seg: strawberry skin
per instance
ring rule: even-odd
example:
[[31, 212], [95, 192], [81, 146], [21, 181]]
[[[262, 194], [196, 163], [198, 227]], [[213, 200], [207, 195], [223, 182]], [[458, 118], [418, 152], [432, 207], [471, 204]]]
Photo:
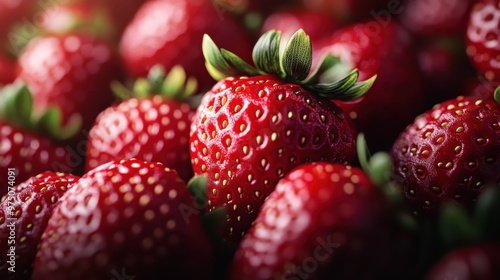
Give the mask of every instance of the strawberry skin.
[[[0, 182], [7, 182], [7, 178], [8, 168], [16, 168], [17, 176], [15, 181], [22, 182], [36, 175], [48, 170], [71, 173], [78, 167], [78, 163], [71, 152], [72, 150], [63, 144], [54, 141], [46, 137], [17, 128], [9, 124], [4, 121], [0, 120]], [[0, 189], [0, 195], [7, 194], [7, 185], [2, 185]]]
[[[0, 246], [0, 252], [8, 252], [10, 245], [16, 247], [15, 273], [9, 273], [8, 268], [8, 257], [5, 253], [0, 256], [0, 275], [2, 279], [21, 279], [21, 274], [24, 278], [29, 279], [33, 262], [36, 254], [36, 250], [42, 234], [54, 209], [59, 202], [60, 197], [80, 178], [70, 174], [49, 172], [45, 172], [33, 177], [13, 188], [16, 196], [3, 196], [0, 205], [0, 236], [2, 239]], [[12, 217], [16, 218], [14, 223], [16, 230], [15, 243], [8, 243], [7, 236], [9, 236], [10, 228], [12, 224]], [[9, 210], [12, 210], [13, 216]]]
[[15, 69], [16, 69], [16, 61], [7, 56], [2, 54], [0, 54], [0, 87], [7, 84], [12, 83], [15, 79], [16, 73]]
[[279, 179], [292, 169], [302, 163], [317, 161], [328, 161], [340, 163], [351, 163], [355, 156], [355, 133], [349, 120], [340, 109], [327, 99], [317, 97], [297, 85], [283, 82], [272, 75], [249, 77], [227, 78], [218, 83], [213, 89], [206, 94], [194, 117], [191, 129], [191, 158], [195, 174], [207, 173], [208, 177], [208, 201], [207, 210], [211, 211], [223, 206], [228, 210], [227, 223], [223, 236], [231, 243], [236, 245], [255, 218], [261, 205], [274, 188]]
[[391, 260], [402, 259], [404, 255], [395, 253], [403, 251], [391, 234], [389, 220], [388, 205], [380, 191], [373, 185], [368, 177], [361, 169], [337, 164], [317, 163], [303, 165], [293, 170], [278, 183], [274, 192], [268, 197], [250, 231], [244, 238], [234, 258], [230, 279], [380, 279], [389, 279], [386, 273], [398, 270], [397, 262], [389, 261], [388, 257], [392, 256]]
[[147, 161], [159, 161], [170, 168], [175, 169], [183, 180], [187, 181], [193, 176], [189, 154], [189, 128], [194, 111], [189, 104], [167, 99], [160, 96], [156, 96], [143, 99], [133, 98], [108, 108], [99, 115], [89, 134], [86, 162], [86, 170], [90, 170], [111, 160], [131, 158], [133, 157]]
[[499, 36], [500, 12], [499, 1], [492, 1], [487, 0], [483, 1], [477, 1], [474, 5], [470, 14], [469, 22], [466, 33], [467, 47], [467, 53], [472, 63], [480, 74], [489, 80], [493, 81], [500, 82], [500, 66], [499, 57], [500, 51]]
[[[178, 176], [176, 172], [167, 168], [162, 163], [154, 163], [133, 159], [110, 162], [88, 172], [64, 195], [49, 221], [42, 238], [35, 262], [33, 280], [56, 279], [111, 279], [115, 275], [125, 273], [138, 279], [211, 279], [212, 259], [209, 241], [204, 235], [200, 215], [188, 215], [181, 209], [196, 209], [192, 198], [185, 184]], [[196, 270], [192, 269], [192, 263], [196, 264]]]
[[230, 13], [218, 14], [216, 6], [211, 1], [203, 0], [164, 0], [162, 1], [148, 1], [139, 9], [134, 18], [127, 27], [123, 35], [120, 45], [121, 53], [127, 69], [130, 74], [135, 77], [143, 77], [147, 75], [150, 68], [157, 64], [161, 64], [166, 69], [171, 69], [174, 65], [178, 64], [184, 67], [188, 75], [195, 77], [198, 81], [201, 89], [210, 89], [215, 83], [204, 67], [203, 54], [199, 46], [205, 33], [214, 37], [223, 47], [235, 50], [248, 59], [251, 53], [249, 38], [244, 29], [232, 18]]
[[500, 105], [493, 100], [478, 100], [468, 97], [459, 97], [437, 105], [432, 109], [419, 117], [399, 136], [392, 149], [392, 155], [394, 162], [394, 179], [401, 185], [404, 198], [415, 215], [434, 213], [438, 210], [440, 205], [448, 201], [454, 201], [468, 208], [472, 207], [484, 184], [491, 182], [500, 183]]
[[83, 119], [83, 128], [88, 131], [92, 125], [97, 115], [104, 109], [111, 104], [114, 98], [110, 88], [110, 82], [121, 78], [121, 67], [117, 56], [108, 44], [91, 35], [79, 34], [68, 34], [43, 37], [32, 40], [20, 57], [19, 62], [20, 69], [19, 78], [27, 84], [33, 93], [34, 104], [37, 111], [42, 111], [52, 104], [58, 107], [62, 110], [64, 124], [73, 116], [78, 116]]
[[430, 280], [455, 279], [472, 280], [485, 280], [500, 279], [500, 245], [493, 243], [482, 243], [480, 244], [457, 249], [449, 253], [440, 260], [429, 272], [425, 279]]

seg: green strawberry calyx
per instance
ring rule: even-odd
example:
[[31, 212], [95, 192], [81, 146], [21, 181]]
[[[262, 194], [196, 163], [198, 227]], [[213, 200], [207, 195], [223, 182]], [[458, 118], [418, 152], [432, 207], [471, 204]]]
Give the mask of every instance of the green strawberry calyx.
[[16, 83], [3, 87], [0, 93], [0, 118], [15, 126], [34, 133], [46, 135], [55, 140], [66, 140], [76, 135], [81, 129], [83, 120], [81, 116], [77, 114], [71, 116], [67, 123], [63, 127], [62, 114], [61, 109], [55, 106], [50, 106], [40, 113], [34, 114], [34, 102], [31, 92], [26, 84], [22, 83]]
[[358, 82], [359, 73], [357, 69], [342, 77], [337, 79], [330, 78], [324, 74], [340, 65], [340, 60], [328, 54], [322, 60], [318, 68], [311, 72], [313, 60], [312, 46], [309, 36], [300, 28], [290, 39], [286, 44], [281, 44], [281, 32], [274, 30], [269, 31], [262, 35], [254, 47], [252, 56], [255, 67], [249, 64], [233, 53], [227, 50], [219, 48], [209, 36], [205, 34], [202, 47], [207, 69], [211, 76], [217, 80], [233, 76], [241, 76], [245, 75], [252, 76], [268, 74], [272, 74], [289, 83], [297, 84], [310, 91], [326, 98], [348, 101], [360, 98], [370, 89], [376, 79], [376, 75], [365, 81]]
[[160, 65], [156, 65], [151, 68], [147, 77], [145, 78], [140, 78], [136, 81], [131, 90], [119, 82], [113, 82], [111, 86], [113, 91], [118, 98], [122, 100], [133, 98], [147, 98], [155, 95], [159, 95], [165, 98], [183, 101], [187, 100], [198, 91], [198, 83], [196, 79], [191, 77], [188, 77], [183, 67], [179, 65], [174, 66], [167, 74], [164, 68]]

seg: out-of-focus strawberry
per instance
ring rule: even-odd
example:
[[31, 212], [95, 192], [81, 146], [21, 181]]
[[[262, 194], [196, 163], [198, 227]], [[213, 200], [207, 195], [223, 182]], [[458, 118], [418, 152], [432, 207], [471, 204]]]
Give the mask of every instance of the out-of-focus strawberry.
[[23, 19], [27, 20], [31, 19], [28, 17], [34, 12], [36, 7], [37, 1], [29, 0], [0, 0], [0, 42], [7, 43], [8, 41], [8, 37], [12, 27], [17, 23], [22, 22]]
[[154, 163], [133, 159], [109, 162], [87, 173], [67, 191], [54, 211], [42, 236], [34, 266], [33, 279], [38, 280], [58, 279], [89, 280], [108, 280], [124, 274], [137, 279], [213, 279], [213, 263], [212, 249], [203, 229], [200, 215], [187, 215], [182, 209], [196, 209], [194, 201], [185, 184], [178, 176], [176, 172], [159, 163]]
[[[394, 17], [404, 9], [403, 1], [392, 2], [394, 1], [380, 0], [302, 0], [303, 4], [309, 9], [325, 11], [332, 14], [343, 22], [353, 22], [373, 18], [379, 18]], [[393, 4], [389, 4], [390, 1]]]
[[[13, 184], [7, 184], [9, 188], [9, 194], [2, 197], [0, 204], [0, 251], [4, 252], [0, 257], [0, 275], [3, 280], [26, 279], [30, 279], [33, 262], [35, 258], [36, 252], [43, 232], [54, 209], [62, 196], [80, 177], [69, 174], [62, 173], [44, 172], [23, 182], [14, 187], [14, 181], [5, 181]], [[15, 176], [13, 171], [6, 173], [11, 176]], [[8, 270], [14, 264], [14, 272]], [[14, 229], [15, 235], [10, 234]], [[12, 245], [16, 250], [11, 250]]]
[[132, 21], [127, 27], [121, 41], [121, 52], [126, 67], [131, 75], [135, 77], [146, 76], [153, 65], [160, 64], [166, 69], [170, 69], [175, 65], [180, 65], [184, 67], [188, 75], [197, 79], [200, 85], [200, 89], [206, 89], [212, 87], [215, 82], [208, 74], [204, 66], [203, 54], [200, 45], [204, 34], [209, 34], [225, 48], [236, 50], [237, 54], [249, 59], [251, 52], [251, 46], [247, 33], [244, 28], [237, 23], [230, 13], [219, 15], [215, 7], [209, 0], [163, 0], [146, 2], [139, 10]]
[[17, 65], [15, 59], [13, 59], [5, 55], [1, 54], [0, 55], [0, 88], [4, 85], [12, 83], [15, 80], [16, 76], [16, 69]]

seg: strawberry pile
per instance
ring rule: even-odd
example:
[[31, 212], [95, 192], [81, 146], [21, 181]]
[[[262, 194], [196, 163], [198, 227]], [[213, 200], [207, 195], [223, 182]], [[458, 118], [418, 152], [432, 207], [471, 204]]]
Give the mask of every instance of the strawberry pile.
[[238, 0], [119, 0], [17, 1], [0, 0], [0, 280], [209, 279], [247, 280], [296, 279], [500, 279], [500, 79], [500, 0], [298, 0], [288, 1]]

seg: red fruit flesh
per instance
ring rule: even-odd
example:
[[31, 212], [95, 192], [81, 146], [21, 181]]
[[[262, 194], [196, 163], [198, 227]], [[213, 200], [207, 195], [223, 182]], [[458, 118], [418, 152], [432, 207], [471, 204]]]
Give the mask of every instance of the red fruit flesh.
[[111, 81], [120, 80], [122, 71], [117, 56], [108, 44], [91, 35], [79, 34], [70, 34], [66, 35], [42, 37], [32, 40], [19, 59], [20, 71], [19, 78], [27, 84], [32, 92], [36, 111], [40, 112], [52, 105], [59, 107], [62, 111], [64, 123], [68, 121], [74, 114], [83, 117], [83, 128], [90, 129], [97, 115], [104, 109], [111, 104], [114, 99], [110, 86]]
[[418, 64], [414, 53], [411, 47], [408, 35], [396, 22], [390, 21], [382, 25], [374, 21], [370, 21], [349, 26], [342, 29], [325, 39], [316, 52], [316, 60], [328, 54], [339, 57], [344, 65], [350, 69], [358, 68], [359, 74], [359, 80], [365, 80], [377, 74], [377, 78], [371, 89], [361, 98], [353, 101], [346, 102], [334, 101], [337, 105], [343, 109], [353, 120], [359, 132], [365, 133], [368, 142], [372, 150], [388, 150], [399, 133], [407, 125], [420, 113], [423, 106], [424, 98]]
[[82, 279], [108, 280], [124, 273], [137, 279], [211, 279], [212, 271], [211, 249], [208, 239], [204, 236], [200, 215], [191, 215], [182, 210], [196, 210], [193, 200], [185, 184], [178, 176], [176, 172], [167, 168], [160, 163], [151, 163], [133, 159], [107, 163], [87, 173], [67, 192], [54, 212], [43, 235], [35, 262], [33, 279], [38, 280], [61, 279]]
[[236, 54], [248, 61], [251, 56], [251, 50], [248, 36], [243, 28], [233, 19], [229, 13], [219, 15], [215, 6], [207, 0], [166, 0], [162, 1], [148, 1], [139, 10], [125, 31], [121, 41], [121, 52], [127, 69], [131, 75], [135, 77], [146, 76], [153, 65], [161, 64], [166, 69], [170, 69], [178, 64], [184, 67], [188, 75], [197, 78], [201, 89], [211, 88], [215, 83], [204, 67], [204, 58], [200, 47], [204, 33], [209, 35], [222, 47], [227, 49], [236, 50]]
[[255, 218], [263, 202], [273, 190], [278, 180], [295, 167], [305, 162], [326, 161], [341, 163], [351, 163], [355, 156], [355, 133], [350, 122], [339, 108], [327, 99], [319, 98], [297, 85], [286, 84], [270, 75], [252, 77], [228, 78], [218, 83], [203, 99], [193, 120], [191, 131], [191, 158], [195, 174], [207, 173], [208, 177], [208, 204], [207, 209], [211, 211], [223, 206], [228, 210], [227, 225], [223, 233], [224, 238], [233, 244], [237, 244]]
[[[4, 252], [0, 257], [0, 277], [5, 280], [14, 279], [29, 279], [33, 262], [36, 254], [36, 250], [43, 232], [54, 209], [62, 196], [79, 178], [73, 175], [61, 173], [45, 172], [26, 181], [11, 189], [11, 194], [3, 196], [0, 205], [0, 251]], [[7, 254], [10, 250], [10, 245], [14, 245], [15, 249], [15, 272], [13, 273], [7, 269], [11, 266], [8, 262], [10, 258]], [[12, 226], [15, 227], [15, 234], [14, 239], [10, 239]], [[8, 208], [13, 207], [12, 211]]]
[[8, 169], [12, 168], [16, 169], [16, 181], [21, 182], [25, 181], [31, 177], [48, 170], [59, 172], [73, 173], [80, 163], [81, 158], [76, 158], [69, 147], [32, 133], [27, 132], [12, 126], [0, 120], [0, 181], [5, 183], [0, 187], [0, 195], [7, 194], [7, 185], [6, 187]]
[[432, 109], [415, 120], [399, 137], [392, 150], [392, 154], [394, 162], [394, 179], [401, 185], [404, 197], [409, 207], [417, 215], [425, 215], [435, 213], [445, 203], [452, 201], [471, 209], [478, 195], [482, 190], [482, 186], [490, 182], [500, 183], [500, 106], [493, 100], [477, 100], [470, 98], [459, 97], [436, 106]]
[[500, 12], [499, 1], [478, 1], [473, 7], [470, 16], [467, 32], [467, 52], [472, 63], [480, 74], [489, 80], [493, 81], [500, 82]]
[[86, 169], [90, 170], [100, 165], [112, 160], [132, 158], [132, 157], [148, 161], [157, 161], [172, 169], [176, 170], [183, 180], [187, 181], [193, 176], [189, 154], [189, 128], [194, 111], [188, 104], [166, 99], [158, 96], [145, 99], [130, 99], [107, 109], [100, 114], [89, 134], [86, 162]]
[[[396, 271], [394, 259], [404, 257], [396, 253], [400, 248], [391, 252], [390, 247], [398, 242], [390, 232], [388, 206], [383, 196], [373, 185], [361, 169], [326, 163], [302, 165], [290, 173], [279, 182], [275, 190], [264, 204], [252, 228], [244, 238], [234, 258], [230, 279], [382, 279], [388, 279], [386, 274]], [[386, 259], [392, 254], [392, 262]]]

